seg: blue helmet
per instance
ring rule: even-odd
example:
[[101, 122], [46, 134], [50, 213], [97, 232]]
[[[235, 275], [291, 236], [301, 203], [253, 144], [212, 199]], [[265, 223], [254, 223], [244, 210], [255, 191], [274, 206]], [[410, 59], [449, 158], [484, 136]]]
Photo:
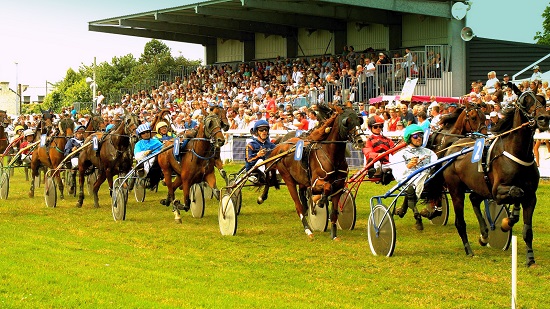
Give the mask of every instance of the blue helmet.
[[150, 127], [149, 123], [145, 123], [140, 125], [139, 125], [136, 131], [138, 135], [139, 135], [144, 132], [149, 131], [151, 131], [151, 127]]
[[75, 132], [80, 131], [84, 131], [86, 130], [85, 126], [81, 125], [79, 126], [75, 129]]
[[258, 129], [258, 128], [263, 127], [267, 127], [269, 130], [269, 124], [266, 120], [262, 119], [256, 121], [253, 127], [254, 134], [255, 133], [256, 133]]
[[114, 124], [110, 124], [106, 126], [105, 131], [108, 132], [112, 129], [114, 128]]
[[414, 133], [421, 132], [423, 133], [424, 131], [419, 125], [415, 124], [411, 124], [405, 128], [403, 137], [404, 137], [405, 142], [408, 143], [410, 142], [410, 138]]

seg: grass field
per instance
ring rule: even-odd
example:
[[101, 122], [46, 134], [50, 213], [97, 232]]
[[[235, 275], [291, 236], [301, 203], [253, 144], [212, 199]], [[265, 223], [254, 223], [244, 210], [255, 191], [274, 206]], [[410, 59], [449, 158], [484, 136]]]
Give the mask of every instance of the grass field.
[[[10, 184], [9, 200], [0, 200], [0, 233], [2, 240], [0, 251], [0, 308], [339, 308], [502, 308], [510, 306], [511, 268], [511, 252], [482, 247], [477, 244], [478, 227], [470, 207], [467, 212], [468, 232], [476, 257], [467, 257], [454, 227], [452, 212], [448, 226], [433, 226], [426, 222], [424, 232], [414, 230], [414, 220], [410, 214], [403, 219], [396, 218], [397, 242], [394, 256], [390, 258], [373, 256], [370, 252], [366, 232], [369, 197], [386, 191], [389, 187], [367, 183], [362, 186], [357, 202], [358, 214], [356, 229], [352, 231], [340, 231], [341, 242], [330, 241], [330, 233], [316, 233], [314, 242], [307, 239], [286, 188], [270, 191], [270, 199], [260, 206], [255, 203], [258, 193], [249, 188], [244, 190], [242, 211], [239, 217], [237, 236], [220, 236], [217, 217], [218, 201], [208, 201], [204, 218], [195, 220], [189, 213], [183, 214], [183, 224], [175, 224], [171, 210], [159, 204], [167, 189], [161, 186], [158, 193], [148, 192], [145, 203], [137, 203], [130, 192], [126, 222], [115, 222], [112, 218], [109, 194], [105, 184], [101, 189], [99, 209], [93, 209], [93, 199], [87, 195], [82, 208], [75, 208], [76, 199], [71, 196], [57, 203], [57, 208], [46, 208], [43, 197], [43, 187], [38, 188], [34, 200], [27, 197], [29, 183], [25, 182], [22, 170], [16, 170]], [[549, 216], [550, 186], [542, 183], [538, 192], [539, 201], [534, 220], [534, 249], [538, 267], [529, 269], [522, 267], [525, 257], [520, 223], [513, 230], [518, 237], [520, 265], [518, 269], [518, 303], [521, 308], [543, 308], [549, 306], [550, 222]], [[227, 168], [234, 171], [241, 166], [231, 165]]]

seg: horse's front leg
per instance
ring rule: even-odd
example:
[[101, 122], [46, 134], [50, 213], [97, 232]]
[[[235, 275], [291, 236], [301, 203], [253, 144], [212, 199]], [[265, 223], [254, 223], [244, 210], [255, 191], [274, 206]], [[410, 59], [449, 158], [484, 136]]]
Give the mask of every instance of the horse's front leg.
[[83, 202], [84, 198], [84, 174], [86, 169], [84, 167], [80, 166], [79, 167], [78, 173], [79, 175], [79, 193], [78, 200], [76, 206], [77, 207], [79, 208], [82, 207]]
[[338, 210], [338, 205], [341, 194], [334, 194], [331, 199], [332, 209], [330, 217], [331, 225], [331, 238], [336, 241], [339, 241], [339, 238], [337, 236], [337, 222], [339, 213]]
[[453, 185], [449, 183], [449, 190], [452, 198], [455, 215], [455, 226], [462, 241], [466, 254], [470, 256], [474, 255], [473, 251], [470, 246], [466, 230], [466, 223], [464, 219], [464, 202], [465, 194], [460, 189]]
[[63, 182], [61, 178], [60, 172], [58, 171], [54, 176], [54, 178], [58, 185], [60, 193], [60, 199], [63, 200], [64, 200], [64, 186]]
[[163, 205], [169, 207], [174, 199], [174, 192], [172, 178], [172, 171], [170, 170], [163, 169], [164, 181], [168, 190], [167, 197], [168, 198], [160, 200], [161, 205]]
[[227, 174], [223, 167], [223, 163], [220, 157], [219, 156], [219, 151], [218, 149], [217, 157], [214, 162], [215, 166], [224, 180], [226, 184], [227, 185], [228, 185], [228, 181]]
[[487, 245], [489, 240], [488, 237], [488, 228], [485, 220], [483, 216], [481, 211], [480, 206], [483, 200], [483, 198], [479, 195], [475, 193], [471, 193], [469, 197], [470, 201], [471, 201], [474, 213], [475, 214], [479, 224], [480, 230], [480, 234], [479, 243], [482, 247]]
[[[300, 201], [300, 197], [297, 190], [296, 186], [296, 182], [287, 174], [281, 173], [283, 179], [295, 204], [295, 208], [298, 215], [303, 225], [305, 233], [312, 240], [314, 236], [305, 216], [307, 201], [305, 204]], [[304, 197], [305, 197], [305, 187], [301, 190]]]
[[99, 203], [98, 192], [100, 187], [107, 177], [107, 173], [104, 169], [104, 171], [99, 173], [96, 181], [94, 184], [93, 188], [94, 206], [95, 208], [99, 208]]
[[220, 198], [220, 191], [217, 187], [216, 182], [216, 178], [213, 170], [212, 172], [206, 175], [205, 178], [206, 183], [212, 188], [214, 196], [218, 201]]
[[523, 218], [524, 224], [522, 234], [524, 241], [526, 245], [526, 265], [529, 267], [535, 265], [534, 252], [532, 246], [533, 237], [532, 224], [532, 218], [535, 209], [537, 198], [533, 194], [532, 198], [522, 203], [523, 211]]

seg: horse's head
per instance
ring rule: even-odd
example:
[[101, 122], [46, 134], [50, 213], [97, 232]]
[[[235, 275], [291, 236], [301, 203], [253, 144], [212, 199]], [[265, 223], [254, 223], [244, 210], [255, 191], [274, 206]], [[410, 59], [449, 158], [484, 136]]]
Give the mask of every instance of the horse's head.
[[98, 131], [105, 130], [106, 126], [100, 114], [98, 114], [92, 113], [91, 118], [89, 122], [87, 130], [92, 129], [89, 131]]
[[124, 117], [122, 125], [124, 125], [125, 130], [125, 134], [131, 137], [136, 137], [136, 130], [140, 123], [139, 119], [135, 114], [126, 112], [124, 116]]
[[346, 140], [353, 143], [354, 149], [362, 149], [364, 143], [361, 137], [362, 133], [360, 127], [363, 122], [363, 118], [358, 115], [353, 109], [349, 108], [345, 108], [341, 114], [338, 123], [338, 127], [341, 140]]
[[223, 131], [227, 131], [229, 128], [230, 127], [229, 122], [227, 116], [227, 114], [224, 109], [216, 105], [210, 108], [211, 113], [212, 113], [216, 114], [219, 118], [221, 122], [220, 124]]
[[74, 121], [70, 118], [63, 118], [59, 123], [59, 129], [63, 136], [69, 137], [73, 136]]
[[[488, 129], [484, 119], [486, 119], [485, 115], [478, 104], [474, 103], [467, 103], [465, 108], [462, 112], [463, 116], [462, 125], [462, 133], [473, 133], [477, 132], [478, 133], [487, 134]], [[459, 121], [456, 122], [459, 123]]]
[[204, 131], [205, 137], [211, 140], [212, 145], [217, 148], [222, 147], [225, 143], [225, 139], [221, 127], [221, 122], [219, 117], [215, 114], [209, 114], [204, 120]]
[[50, 110], [41, 110], [43, 126], [41, 128], [47, 132], [51, 129], [53, 125], [53, 121], [54, 115]]
[[549, 129], [549, 123], [550, 115], [546, 109], [546, 101], [543, 95], [537, 95], [530, 91], [526, 91], [519, 97], [516, 103], [517, 107], [521, 112], [528, 120], [532, 128], [538, 128], [541, 133]]

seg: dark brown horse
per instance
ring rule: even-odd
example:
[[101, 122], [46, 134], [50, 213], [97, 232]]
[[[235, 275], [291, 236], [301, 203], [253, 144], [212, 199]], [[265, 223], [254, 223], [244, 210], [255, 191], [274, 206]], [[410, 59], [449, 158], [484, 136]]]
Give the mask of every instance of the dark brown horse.
[[432, 150], [441, 158], [444, 154], [447, 148], [454, 142], [460, 138], [465, 137], [467, 133], [476, 133], [487, 134], [487, 127], [485, 123], [485, 115], [479, 106], [474, 103], [466, 102], [465, 108], [455, 113], [443, 118], [441, 121], [442, 128], [441, 129], [431, 133], [428, 147]]
[[79, 197], [76, 206], [81, 208], [84, 198], [84, 180], [85, 176], [93, 172], [94, 167], [98, 169], [98, 176], [96, 181], [93, 186], [94, 206], [99, 208], [98, 192], [101, 185], [107, 178], [110, 190], [112, 190], [114, 176], [127, 173], [132, 169], [133, 159], [133, 146], [132, 139], [136, 134], [135, 130], [139, 124], [139, 120], [137, 116], [133, 114], [125, 113], [122, 123], [108, 133], [94, 133], [85, 140], [85, 143], [96, 137], [98, 141], [98, 150], [94, 150], [93, 145], [83, 148], [79, 155]]
[[[295, 204], [296, 211], [302, 222], [305, 232], [312, 239], [313, 234], [305, 217], [307, 201], [306, 196], [306, 190], [310, 187], [313, 195], [321, 195], [319, 202], [320, 207], [328, 207], [328, 199], [332, 201], [331, 219], [331, 237], [336, 240], [337, 236], [338, 203], [348, 175], [348, 165], [345, 158], [346, 142], [353, 142], [356, 147], [362, 148], [362, 141], [358, 127], [362, 124], [362, 120], [353, 109], [347, 108], [335, 107], [335, 113], [320, 127], [311, 132], [304, 141], [304, 149], [302, 161], [296, 161], [293, 155], [287, 155], [266, 168], [266, 174], [276, 168], [284, 181]], [[277, 145], [270, 154], [267, 160], [287, 151], [293, 147], [301, 138], [293, 138], [285, 142]], [[269, 185], [265, 185], [262, 196], [257, 201], [261, 203], [266, 199], [269, 189]], [[273, 179], [269, 182], [274, 183]]]
[[6, 111], [2, 110], [0, 110], [0, 153], [4, 153], [9, 144], [7, 132], [5, 132], [5, 128], [9, 125], [10, 122]]
[[[49, 132], [45, 145], [36, 148], [33, 152], [31, 162], [32, 180], [39, 176], [39, 168], [42, 166], [55, 170], [64, 158], [64, 149], [67, 142], [67, 139], [73, 135], [74, 121], [70, 118], [64, 118], [59, 121], [58, 127], [52, 126]], [[64, 185], [60, 176], [60, 171], [56, 171], [51, 177], [54, 177], [60, 192], [60, 198], [64, 200]], [[31, 180], [31, 185], [29, 193], [29, 197], [34, 197], [34, 190], [35, 182]], [[35, 135], [35, 139], [40, 137]], [[42, 134], [34, 134], [38, 136]]]
[[86, 129], [84, 134], [84, 138], [86, 138], [92, 134], [99, 131], [105, 130], [106, 126], [100, 114], [98, 114], [92, 113], [91, 118], [88, 122], [86, 126]]
[[[167, 198], [161, 201], [162, 205], [169, 206], [173, 203], [173, 208], [176, 222], [181, 223], [180, 210], [189, 211], [191, 202], [189, 197], [191, 185], [206, 181], [211, 188], [216, 188], [216, 179], [214, 173], [215, 160], [220, 148], [225, 142], [221, 127], [221, 121], [214, 113], [204, 118], [204, 122], [200, 123], [197, 129], [197, 133], [195, 137], [190, 138], [181, 156], [181, 162], [177, 161], [172, 151], [166, 151], [159, 154], [157, 158], [157, 162], [162, 170], [168, 191]], [[184, 199], [184, 206], [179, 200], [175, 200], [175, 189], [182, 186]], [[172, 181], [173, 172], [177, 174], [176, 179]]]
[[[538, 187], [540, 175], [534, 160], [533, 149], [533, 139], [534, 133], [537, 128], [542, 132], [549, 128], [550, 115], [546, 110], [546, 102], [544, 97], [530, 92], [524, 92], [518, 99], [514, 108], [509, 108], [504, 111], [504, 119], [492, 130], [496, 137], [492, 139], [488, 153], [483, 153], [482, 159], [486, 164], [482, 172], [478, 171], [478, 163], [471, 163], [472, 152], [461, 156], [443, 171], [443, 175], [453, 201], [456, 219], [455, 225], [461, 238], [467, 255], [473, 255], [468, 239], [464, 217], [464, 200], [466, 188], [472, 190], [470, 197], [481, 231], [480, 243], [487, 243], [488, 229], [481, 214], [480, 204], [483, 199], [492, 199], [498, 204], [513, 204], [514, 208], [510, 217], [503, 220], [502, 229], [508, 232], [519, 219], [520, 205], [523, 209], [523, 238], [526, 244], [526, 257], [528, 266], [535, 264], [532, 242], [533, 238], [532, 219], [537, 200], [536, 193]], [[459, 145], [473, 141], [468, 139], [457, 140], [454, 145]], [[447, 155], [459, 151], [462, 147], [458, 146], [448, 150]]]

